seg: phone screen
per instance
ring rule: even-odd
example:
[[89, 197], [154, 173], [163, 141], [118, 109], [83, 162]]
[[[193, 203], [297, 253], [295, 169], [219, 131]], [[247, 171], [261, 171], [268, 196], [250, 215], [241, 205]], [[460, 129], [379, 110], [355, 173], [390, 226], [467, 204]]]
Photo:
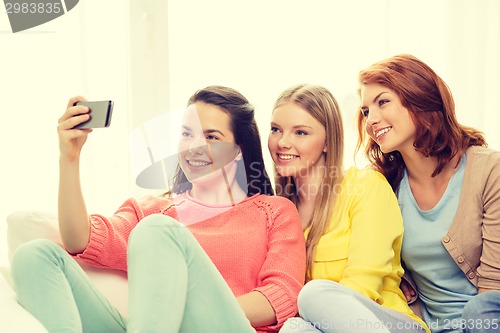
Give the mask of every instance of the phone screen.
[[78, 102], [73, 105], [81, 105], [86, 106], [90, 109], [89, 113], [90, 119], [73, 127], [78, 129], [93, 128], [102, 128], [110, 126], [112, 113], [114, 103], [110, 99], [105, 101], [96, 101]]

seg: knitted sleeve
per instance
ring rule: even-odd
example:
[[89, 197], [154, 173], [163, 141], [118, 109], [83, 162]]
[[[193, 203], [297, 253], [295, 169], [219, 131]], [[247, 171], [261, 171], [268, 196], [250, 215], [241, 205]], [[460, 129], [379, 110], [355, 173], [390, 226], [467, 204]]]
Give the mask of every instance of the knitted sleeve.
[[91, 228], [90, 233], [90, 239], [86, 249], [75, 257], [95, 267], [116, 269], [126, 271], [127, 269], [127, 248], [128, 238], [132, 230], [141, 219], [148, 215], [156, 213], [160, 213], [166, 201], [152, 196], [148, 196], [138, 201], [132, 198], [125, 201], [113, 215], [109, 217], [97, 214], [90, 215]]
[[494, 152], [489, 157], [484, 166], [484, 170], [490, 171], [485, 173], [485, 177], [483, 182], [484, 186], [483, 194], [483, 228], [482, 233], [483, 237], [482, 252], [480, 259], [480, 264], [478, 268], [478, 288], [500, 289], [500, 152]]
[[267, 245], [268, 251], [266, 259], [258, 276], [258, 287], [253, 289], [262, 293], [268, 300], [275, 311], [277, 320], [276, 325], [265, 327], [259, 327], [259, 331], [276, 331], [289, 318], [294, 316], [297, 312], [297, 300], [298, 294], [304, 283], [306, 266], [305, 247], [305, 242], [298, 213], [294, 204], [286, 198], [277, 197], [268, 197], [268, 202], [262, 202], [262, 208], [268, 212], [268, 240]]
[[[355, 290], [381, 304], [383, 300], [381, 294], [384, 278], [391, 276], [395, 278], [403, 273], [402, 267], [398, 261], [402, 243], [403, 227], [402, 218], [396, 197], [390, 186], [382, 174], [370, 169], [361, 170], [352, 180], [348, 189], [353, 197], [353, 201], [350, 211], [351, 226], [352, 230], [347, 254], [348, 260], [341, 279], [339, 283]], [[394, 269], [399, 270], [398, 274], [391, 274]], [[400, 281], [391, 281], [397, 287]], [[395, 263], [399, 267], [392, 267]]]

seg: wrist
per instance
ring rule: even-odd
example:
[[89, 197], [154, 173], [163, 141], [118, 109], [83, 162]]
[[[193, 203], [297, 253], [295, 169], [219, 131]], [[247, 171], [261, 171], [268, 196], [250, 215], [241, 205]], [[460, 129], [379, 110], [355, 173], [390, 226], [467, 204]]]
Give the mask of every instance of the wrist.
[[60, 165], [78, 165], [80, 160], [80, 155], [79, 153], [70, 155], [62, 153], [61, 152], [59, 159]]

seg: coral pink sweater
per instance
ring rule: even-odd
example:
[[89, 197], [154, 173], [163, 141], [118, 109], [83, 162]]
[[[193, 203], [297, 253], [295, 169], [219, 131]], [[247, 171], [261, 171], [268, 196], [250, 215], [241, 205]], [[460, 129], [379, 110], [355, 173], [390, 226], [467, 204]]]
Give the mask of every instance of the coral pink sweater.
[[164, 199], [152, 196], [148, 196], [140, 200], [128, 199], [110, 218], [95, 214], [91, 216], [91, 231], [89, 243], [85, 251], [76, 256], [94, 266], [127, 271], [127, 242], [132, 229], [147, 215], [158, 213], [170, 216], [178, 220], [189, 229], [214, 263], [235, 295], [238, 296], [253, 291], [259, 291], [267, 298], [275, 311], [277, 319], [276, 325], [258, 328], [257, 332], [277, 332], [286, 319], [295, 315], [297, 311], [296, 300], [304, 281], [305, 269], [305, 243], [297, 210], [289, 200], [277, 196], [255, 195], [244, 200], [233, 207], [207, 205], [195, 200], [187, 194], [183, 194], [173, 199]]

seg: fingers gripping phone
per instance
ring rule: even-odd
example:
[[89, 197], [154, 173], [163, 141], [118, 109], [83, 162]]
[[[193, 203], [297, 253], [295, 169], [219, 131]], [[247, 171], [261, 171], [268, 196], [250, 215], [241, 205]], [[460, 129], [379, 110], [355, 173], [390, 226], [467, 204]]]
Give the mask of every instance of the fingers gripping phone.
[[87, 106], [89, 110], [90, 119], [75, 126], [74, 128], [80, 129], [95, 128], [101, 128], [108, 127], [111, 122], [112, 112], [114, 103], [110, 99], [105, 101], [94, 101], [78, 102], [74, 103], [74, 106], [78, 105]]

